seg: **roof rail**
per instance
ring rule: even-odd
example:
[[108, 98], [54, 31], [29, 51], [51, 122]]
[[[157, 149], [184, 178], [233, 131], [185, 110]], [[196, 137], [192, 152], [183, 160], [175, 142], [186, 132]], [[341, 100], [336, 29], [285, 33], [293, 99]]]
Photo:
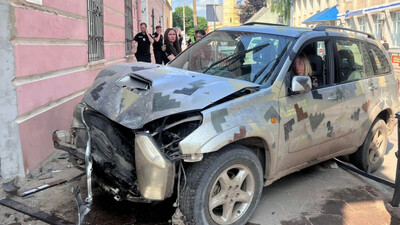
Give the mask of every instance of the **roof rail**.
[[343, 30], [352, 32], [361, 34], [365, 35], [369, 38], [375, 40], [376, 38], [371, 34], [364, 32], [351, 29], [347, 28], [331, 26], [321, 25], [322, 26], [318, 26], [313, 29], [313, 31], [326, 31], [328, 29]]
[[250, 22], [242, 24], [242, 26], [245, 25], [264, 25], [279, 26], [287, 26], [283, 24], [280, 24], [268, 23], [262, 22]]

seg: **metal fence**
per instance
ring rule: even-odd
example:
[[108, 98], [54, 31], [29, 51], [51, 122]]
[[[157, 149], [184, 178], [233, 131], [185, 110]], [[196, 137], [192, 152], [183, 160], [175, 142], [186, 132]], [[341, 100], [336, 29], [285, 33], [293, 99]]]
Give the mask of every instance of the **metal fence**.
[[99, 60], [104, 58], [104, 28], [103, 23], [104, 25], [103, 18], [103, 0], [88, 0], [88, 54], [89, 62]]

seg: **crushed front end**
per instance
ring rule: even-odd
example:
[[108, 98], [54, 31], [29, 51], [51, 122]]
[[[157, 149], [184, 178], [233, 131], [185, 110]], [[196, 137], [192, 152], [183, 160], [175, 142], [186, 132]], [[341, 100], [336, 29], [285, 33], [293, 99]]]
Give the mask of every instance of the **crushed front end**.
[[[200, 126], [203, 121], [202, 110], [212, 104], [216, 104], [232, 95], [248, 88], [255, 88], [260, 86], [249, 82], [206, 75], [176, 68], [145, 63], [128, 63], [111, 66], [103, 69], [85, 93], [82, 101], [76, 108], [74, 112], [74, 118], [70, 131], [54, 131], [53, 140], [55, 148], [70, 152], [70, 160], [78, 169], [87, 170], [88, 160], [92, 161], [92, 173], [94, 181], [105, 190], [113, 195], [116, 200], [128, 200], [138, 202], [147, 202], [164, 200], [172, 195], [183, 167], [182, 160], [189, 162], [201, 161], [203, 155], [199, 152], [183, 155], [179, 143]], [[89, 152], [89, 157], [84, 156]]]
[[[114, 196], [115, 200], [127, 200], [137, 202], [145, 202], [160, 201], [170, 197], [173, 193], [178, 166], [182, 157], [178, 143], [200, 125], [202, 117], [200, 113], [190, 113], [166, 117], [146, 124], [142, 129], [133, 130], [123, 126], [109, 119], [91, 108], [84, 103], [80, 103], [76, 108], [74, 114], [74, 121], [69, 131], [55, 131], [53, 135], [54, 147], [70, 152], [70, 161], [78, 168], [85, 169], [85, 154], [86, 142], [90, 134], [91, 140], [92, 176], [95, 182], [103, 189]], [[89, 129], [89, 134], [86, 129], [84, 121]], [[85, 116], [83, 120], [81, 115]]]

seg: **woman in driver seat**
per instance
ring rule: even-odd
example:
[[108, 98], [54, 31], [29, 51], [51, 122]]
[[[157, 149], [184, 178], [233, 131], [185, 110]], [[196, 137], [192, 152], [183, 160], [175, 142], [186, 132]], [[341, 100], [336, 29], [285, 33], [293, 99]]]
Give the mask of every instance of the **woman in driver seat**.
[[316, 77], [314, 76], [312, 76], [312, 70], [310, 62], [306, 55], [304, 53], [299, 55], [298, 55], [295, 60], [292, 67], [292, 76], [310, 76], [312, 83], [313, 88], [318, 86], [318, 81]]

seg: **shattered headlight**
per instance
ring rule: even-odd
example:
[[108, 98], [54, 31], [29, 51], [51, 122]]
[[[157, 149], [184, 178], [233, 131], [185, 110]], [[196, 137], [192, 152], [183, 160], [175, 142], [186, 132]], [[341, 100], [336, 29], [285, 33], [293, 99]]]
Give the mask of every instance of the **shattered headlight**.
[[181, 153], [179, 147], [179, 142], [185, 138], [200, 126], [202, 122], [203, 118], [202, 114], [198, 112], [194, 113], [190, 113], [174, 115], [168, 116], [149, 123], [144, 126], [145, 129], [149, 131], [151, 135], [154, 139], [161, 149], [171, 161], [173, 161], [181, 158]]

